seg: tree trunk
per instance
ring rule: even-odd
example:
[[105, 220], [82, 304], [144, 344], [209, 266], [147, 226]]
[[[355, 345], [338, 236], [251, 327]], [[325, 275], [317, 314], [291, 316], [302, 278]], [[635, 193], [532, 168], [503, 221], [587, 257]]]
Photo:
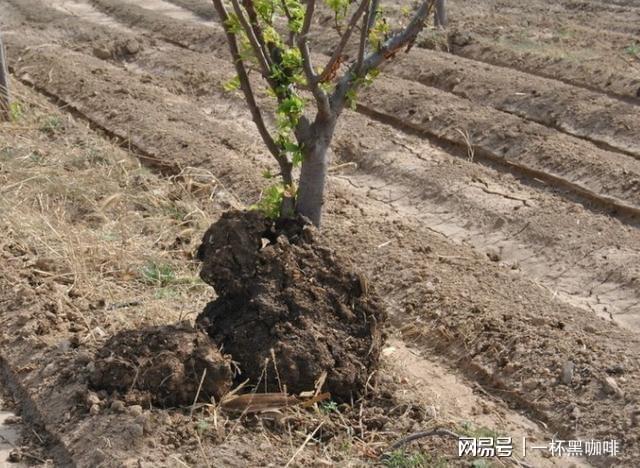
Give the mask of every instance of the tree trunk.
[[316, 226], [320, 228], [328, 164], [328, 150], [335, 125], [335, 121], [322, 123], [314, 123], [310, 136], [303, 144], [303, 158], [296, 204], [296, 212], [305, 216]]
[[8, 73], [5, 50], [1, 35], [0, 36], [0, 118], [10, 120], [10, 99], [9, 92]]
[[[280, 217], [285, 218], [292, 217], [295, 212], [295, 195], [291, 194], [285, 194], [283, 198], [281, 207], [280, 208]], [[287, 190], [294, 185], [293, 182], [293, 165], [288, 162], [280, 161], [280, 166], [283, 182]]]
[[446, 2], [446, 0], [436, 0], [435, 9], [435, 14], [434, 23], [436, 27], [446, 27], [447, 25]]

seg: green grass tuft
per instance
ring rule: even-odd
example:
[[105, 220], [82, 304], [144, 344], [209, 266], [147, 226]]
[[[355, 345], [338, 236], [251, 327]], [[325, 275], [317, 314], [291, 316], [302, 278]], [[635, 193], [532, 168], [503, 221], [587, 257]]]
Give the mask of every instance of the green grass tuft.
[[161, 287], [164, 287], [175, 282], [176, 280], [176, 275], [171, 266], [166, 264], [158, 264], [154, 262], [150, 262], [142, 268], [141, 272], [143, 280], [148, 283]]

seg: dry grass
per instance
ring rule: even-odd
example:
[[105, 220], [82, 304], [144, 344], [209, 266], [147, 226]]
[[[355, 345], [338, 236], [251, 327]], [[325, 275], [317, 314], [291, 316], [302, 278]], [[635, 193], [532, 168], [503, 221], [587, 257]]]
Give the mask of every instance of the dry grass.
[[[192, 318], [212, 295], [212, 290], [199, 280], [193, 254], [206, 227], [218, 216], [222, 208], [215, 202], [219, 186], [214, 177], [202, 171], [187, 169], [171, 180], [160, 178], [141, 166], [136, 158], [45, 101], [36, 99], [23, 88], [15, 86], [16, 98], [20, 101], [21, 115], [11, 122], [0, 123], [0, 203], [2, 239], [0, 245], [24, 252], [32, 272], [40, 285], [53, 284], [62, 298], [71, 297], [87, 300], [96, 314], [108, 311], [110, 320], [106, 323], [96, 317], [101, 326], [114, 328], [163, 323], [181, 318]], [[88, 318], [92, 327], [97, 325], [92, 318]]]

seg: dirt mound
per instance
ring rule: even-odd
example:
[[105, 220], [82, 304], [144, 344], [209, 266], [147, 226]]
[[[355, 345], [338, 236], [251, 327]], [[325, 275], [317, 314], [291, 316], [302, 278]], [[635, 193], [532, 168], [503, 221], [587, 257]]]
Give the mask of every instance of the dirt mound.
[[229, 361], [218, 350], [206, 334], [186, 324], [153, 327], [137, 330], [129, 330], [121, 332], [110, 338], [96, 355], [95, 368], [90, 377], [91, 383], [96, 389], [136, 394], [135, 398], [147, 400], [162, 406], [175, 406], [191, 404], [194, 400], [205, 369], [206, 373], [200, 392], [200, 399], [206, 400], [212, 396], [219, 400], [230, 388], [232, 377]]
[[198, 319], [198, 323], [206, 328], [215, 343], [231, 354], [241, 370], [239, 377], [270, 391], [280, 391], [281, 387], [295, 393], [314, 389], [315, 381], [327, 371], [325, 387], [336, 400], [347, 400], [361, 393], [371, 372], [376, 368], [383, 339], [382, 329], [386, 315], [381, 303], [364, 278], [351, 270], [349, 264], [315, 240], [316, 229], [300, 221], [290, 222], [286, 225], [275, 225], [256, 212], [235, 212], [226, 212], [206, 233], [198, 253], [203, 263], [201, 274], [203, 280], [214, 287], [219, 297], [208, 305]]

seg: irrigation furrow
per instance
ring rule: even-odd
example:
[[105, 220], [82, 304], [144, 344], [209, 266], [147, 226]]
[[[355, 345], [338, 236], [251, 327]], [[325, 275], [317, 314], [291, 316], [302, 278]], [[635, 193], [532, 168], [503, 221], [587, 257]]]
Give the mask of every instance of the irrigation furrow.
[[[449, 48], [452, 53], [471, 60], [519, 70], [530, 75], [559, 81], [588, 91], [602, 93], [613, 99], [630, 104], [640, 104], [640, 77], [623, 74], [603, 68], [594, 68], [593, 66], [561, 58], [552, 58], [537, 54], [534, 50], [519, 54], [510, 48], [495, 43], [495, 38], [491, 38], [489, 42], [484, 42], [484, 37], [478, 37], [474, 40], [469, 41], [466, 37], [461, 39], [454, 38]], [[165, 0], [196, 14], [204, 20], [211, 21], [216, 19], [213, 10], [206, 0]], [[612, 37], [623, 38], [629, 38], [631, 43], [634, 36], [628, 34], [610, 33]], [[600, 33], [597, 40], [601, 41], [605, 40]], [[331, 34], [332, 30], [326, 29], [326, 33]], [[458, 12], [464, 13], [463, 9]], [[453, 8], [457, 11], [455, 4]]]
[[[382, 76], [373, 87], [373, 92], [363, 94], [362, 106], [375, 108], [377, 112], [386, 114], [389, 123], [416, 126], [422, 132], [461, 145], [466, 144], [466, 138], [455, 129], [469, 132], [472, 142], [478, 153], [485, 153], [508, 169], [519, 169], [563, 190], [568, 190], [596, 205], [596, 209], [607, 208], [622, 215], [635, 215], [639, 213], [640, 188], [635, 186], [640, 182], [640, 163], [627, 156], [604, 151], [580, 139], [562, 136], [544, 127], [504, 113], [478, 106], [452, 95], [415, 83]], [[168, 37], [174, 42], [182, 41], [182, 46], [196, 37], [208, 37], [207, 44], [196, 42], [198, 50], [211, 50], [217, 57], [228, 60], [220, 28], [213, 25], [206, 26], [182, 21], [118, 0], [90, 0], [93, 4], [124, 22], [154, 30], [162, 37]], [[415, 117], [408, 116], [398, 119], [398, 112], [402, 110], [402, 99], [416, 104], [415, 96], [422, 96], [419, 100], [419, 114], [425, 119], [418, 125]], [[406, 94], [412, 89], [413, 97]], [[381, 92], [386, 97], [380, 101]]]

